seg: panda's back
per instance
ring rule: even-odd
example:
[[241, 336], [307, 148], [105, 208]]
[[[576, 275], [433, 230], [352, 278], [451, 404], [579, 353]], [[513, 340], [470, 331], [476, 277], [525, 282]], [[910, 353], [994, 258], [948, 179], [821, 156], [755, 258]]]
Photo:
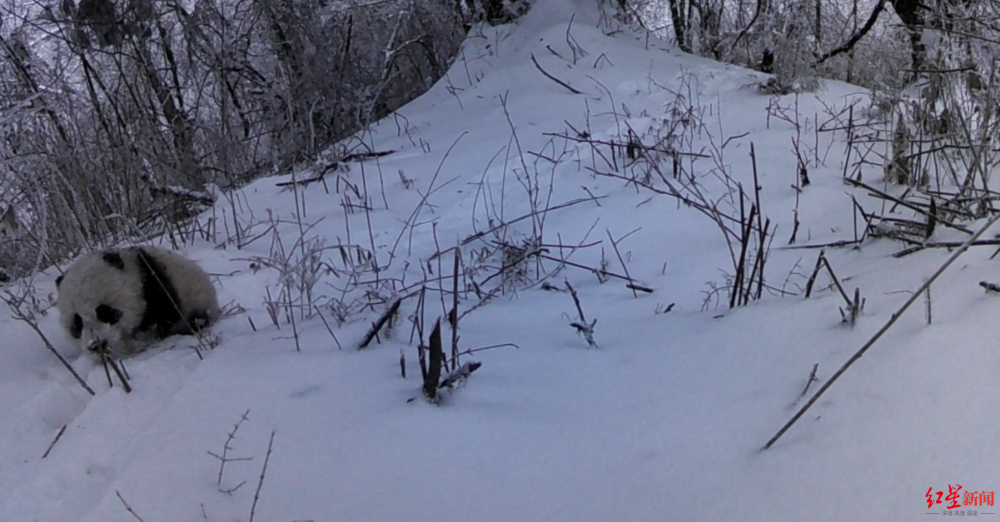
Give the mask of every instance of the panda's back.
[[143, 299], [146, 305], [143, 323], [140, 328], [146, 330], [155, 328], [159, 337], [180, 333], [191, 333], [215, 321], [220, 314], [215, 288], [207, 274], [196, 263], [173, 252], [155, 247], [133, 247], [129, 255], [135, 259], [141, 279]]

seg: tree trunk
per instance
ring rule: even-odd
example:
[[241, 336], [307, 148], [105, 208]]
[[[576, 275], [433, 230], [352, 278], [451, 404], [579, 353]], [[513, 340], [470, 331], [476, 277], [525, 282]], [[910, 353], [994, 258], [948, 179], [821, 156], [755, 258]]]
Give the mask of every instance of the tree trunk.
[[183, 112], [178, 106], [173, 94], [160, 77], [153, 60], [148, 40], [133, 40], [133, 45], [141, 70], [154, 94], [172, 135], [174, 152], [176, 156], [176, 181], [188, 189], [200, 189], [204, 183], [193, 147], [193, 138], [191, 128]]
[[683, 4], [683, 0], [669, 0], [670, 9], [676, 41], [679, 47], [682, 51], [690, 53], [691, 49], [687, 39], [687, 28], [686, 11]]
[[914, 71], [918, 71], [922, 69], [924, 64], [925, 48], [921, 36], [921, 30], [924, 23], [924, 19], [919, 0], [890, 0], [894, 10], [906, 27], [909, 34], [911, 49], [911, 67]]

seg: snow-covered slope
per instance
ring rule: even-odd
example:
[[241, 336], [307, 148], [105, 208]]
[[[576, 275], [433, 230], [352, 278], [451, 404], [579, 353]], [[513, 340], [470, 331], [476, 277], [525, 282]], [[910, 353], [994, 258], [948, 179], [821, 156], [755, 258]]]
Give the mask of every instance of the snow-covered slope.
[[[825, 287], [811, 298], [772, 295], [734, 312], [704, 297], [730, 267], [729, 253], [715, 224], [692, 208], [593, 171], [612, 172], [587, 144], [556, 137], [585, 130], [595, 140], [619, 140], [630, 127], [646, 142], [677, 118], [678, 99], [697, 109], [705, 126], [686, 150], [710, 157], [699, 161], [705, 192], [721, 198], [723, 187], [711, 155], [747, 188], [753, 186], [749, 144], [756, 146], [763, 213], [778, 225], [767, 273], [769, 284], [800, 294], [818, 250], [781, 250], [791, 236], [797, 166], [791, 143], [796, 136], [809, 151], [811, 184], [799, 194], [799, 245], [854, 238], [850, 188], [842, 183], [845, 132], [815, 132], [815, 124], [866, 93], [852, 86], [828, 82], [817, 94], [772, 98], [756, 91], [761, 75], [690, 56], [628, 31], [613, 32], [589, 0], [545, 0], [518, 22], [469, 38], [446, 79], [362, 138], [372, 149], [395, 153], [348, 166], [296, 192], [275, 185], [292, 177], [262, 179], [238, 192], [240, 219], [262, 237], [243, 249], [200, 241], [185, 250], [217, 278], [221, 298], [246, 309], [216, 326], [219, 345], [199, 360], [187, 338], [174, 338], [126, 362], [135, 391], [108, 387], [103, 368], [70, 347], [50, 315], [41, 328], [98, 393], [84, 393], [26, 325], [0, 317], [0, 522], [134, 521], [124, 501], [145, 521], [248, 521], [273, 432], [273, 445], [253, 519], [263, 521], [364, 521], [913, 520], [928, 512], [924, 493], [960, 484], [964, 491], [994, 491], [1000, 459], [991, 446], [1000, 434], [997, 304], [975, 284], [996, 277], [989, 251], [971, 251], [933, 286], [933, 325], [913, 309], [769, 452], [757, 450], [791, 416], [814, 363], [824, 382], [948, 255], [936, 250], [892, 260], [897, 244], [870, 241], [860, 249], [827, 249], [836, 273], [868, 300], [855, 327], [840, 325], [840, 295]], [[287, 252], [301, 236], [295, 213], [300, 209], [308, 238], [374, 248], [384, 277], [414, 282], [451, 274], [451, 254], [428, 263], [427, 258], [497, 224], [532, 212], [523, 179], [537, 180], [537, 209], [595, 195], [601, 197], [511, 225], [506, 239], [519, 242], [540, 227], [550, 255], [563, 255], [557, 245], [601, 244], [574, 251], [572, 262], [597, 267], [604, 251], [610, 272], [623, 272], [607, 237], [623, 238], [618, 247], [632, 277], [655, 291], [635, 297], [619, 280], [601, 283], [588, 271], [567, 266], [549, 279], [553, 285], [574, 284], [600, 347], [591, 350], [569, 325], [577, 313], [570, 295], [522, 284], [461, 319], [462, 349], [515, 342], [516, 346], [475, 353], [484, 366], [439, 407], [421, 400], [416, 350], [407, 320], [396, 326], [395, 336], [360, 352], [354, 349], [381, 309], [355, 310], [333, 339], [318, 316], [298, 324], [300, 353], [288, 325], [272, 326], [264, 301], [281, 286], [276, 269], [251, 266], [255, 257], [268, 257], [275, 244], [267, 223], [271, 212]], [[371, 194], [371, 211], [344, 212], [347, 182]], [[325, 273], [315, 293], [337, 298], [349, 275]], [[248, 409], [233, 441], [228, 463], [219, 482], [219, 460], [228, 434]], [[432, 289], [425, 300], [429, 324], [447, 307]], [[230, 205], [221, 201], [215, 212], [222, 244]], [[462, 247], [466, 266], [488, 242], [474, 241]], [[54, 272], [35, 281], [41, 293], [54, 292]], [[323, 257], [332, 267], [343, 267], [340, 251], [330, 248]], [[799, 115], [801, 134], [774, 104]], [[540, 73], [531, 56], [545, 71], [583, 94], [576, 94]], [[415, 312], [416, 297], [403, 301], [403, 318]], [[64, 424], [65, 431], [46, 459], [41, 458]], [[406, 355], [407, 379], [399, 376], [400, 351]], [[469, 293], [459, 306], [466, 311], [479, 300]], [[864, 178], [875, 184], [882, 175], [872, 166]], [[493, 274], [484, 268], [474, 278], [480, 283]], [[880, 205], [857, 194], [863, 206]]]

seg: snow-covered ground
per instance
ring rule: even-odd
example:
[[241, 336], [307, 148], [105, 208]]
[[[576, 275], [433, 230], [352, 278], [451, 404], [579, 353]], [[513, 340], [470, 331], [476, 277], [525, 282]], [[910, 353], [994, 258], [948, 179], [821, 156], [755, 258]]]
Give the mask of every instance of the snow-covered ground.
[[[626, 31], [611, 34], [590, 0], [545, 0], [519, 21], [468, 39], [446, 79], [363, 137], [366, 144], [392, 155], [360, 162], [296, 192], [275, 185], [292, 177], [262, 179], [238, 192], [241, 219], [263, 233], [271, 211], [287, 251], [301, 237], [295, 213], [325, 245], [374, 245], [384, 277], [414, 282], [452, 273], [450, 254], [427, 265], [428, 257], [496, 224], [531, 212], [523, 165], [538, 182], [541, 209], [590, 195], [602, 198], [546, 213], [543, 240], [555, 257], [558, 245], [602, 244], [576, 250], [571, 262], [598, 267], [603, 247], [609, 272], [623, 272], [607, 236], [622, 238], [619, 247], [632, 277], [655, 291], [636, 297], [616, 279], [602, 283], [588, 271], [567, 266], [548, 280], [558, 287], [567, 279], [577, 290], [600, 347], [594, 350], [568, 325], [577, 315], [570, 295], [523, 284], [465, 316], [460, 325], [462, 349], [505, 343], [519, 345], [475, 353], [484, 366], [439, 406], [421, 400], [416, 348], [405, 319], [390, 338], [361, 351], [354, 349], [382, 308], [354, 312], [333, 339], [318, 316], [298, 324], [300, 353], [286, 323], [275, 329], [263, 302], [281, 286], [276, 269], [251, 267], [252, 259], [272, 252], [271, 233], [241, 249], [199, 241], [185, 250], [216, 278], [221, 299], [246, 309], [216, 325], [219, 345], [199, 360], [189, 338], [172, 338], [126, 362], [135, 391], [109, 388], [103, 369], [65, 340], [52, 309], [41, 328], [98, 393], [88, 396], [25, 324], [0, 316], [0, 522], [134, 521], [122, 499], [145, 521], [248, 521], [272, 434], [274, 442], [253, 519], [263, 521], [365, 521], [912, 520], [944, 508], [927, 509], [926, 490], [994, 491], [1000, 484], [1000, 458], [992, 445], [1000, 436], [998, 303], [976, 284], [997, 278], [990, 250], [971, 250], [933, 286], [933, 325], [927, 326], [923, 304], [913, 309], [768, 452], [758, 450], [793, 413], [814, 363], [823, 383], [949, 255], [940, 249], [892, 259], [900, 245], [883, 239], [858, 248], [827, 249], [827, 256], [849, 290], [860, 287], [866, 308], [854, 328], [840, 324], [843, 301], [824, 274], [814, 297], [773, 295], [736, 310], [703, 303], [710, 283], [722, 284], [730, 256], [716, 225], [691, 207], [592, 171], [611, 171], [588, 145], [554, 137], [585, 129], [596, 140], [618, 139], [631, 126], [648, 145], [656, 131], [673, 122], [679, 94], [699, 110], [705, 127], [688, 150], [709, 155], [727, 139], [721, 161], [746, 188], [753, 185], [749, 148], [755, 143], [764, 215], [778, 225], [766, 276], [770, 284], [800, 294], [819, 250], [782, 250], [791, 234], [796, 192], [795, 126], [767, 111], [771, 103], [798, 110], [812, 183], [800, 193], [798, 245], [854, 239], [851, 192], [869, 209], [882, 206], [842, 183], [845, 132], [813, 132], [829, 111], [867, 97], [859, 87], [827, 82], [818, 93], [774, 98], [756, 91], [762, 75], [679, 53], [669, 46]], [[337, 176], [371, 193], [371, 212], [344, 212], [346, 185]], [[218, 485], [219, 461], [228, 434], [248, 409], [232, 444], [231, 458]], [[315, 293], [335, 298], [346, 275], [325, 274]], [[510, 227], [506, 239], [519, 242], [542, 223], [528, 218]], [[428, 324], [443, 313], [439, 292], [425, 298]], [[34, 280], [42, 294], [54, 293], [55, 270]], [[708, 174], [702, 187], [715, 198], [723, 194], [720, 178]], [[475, 240], [462, 248], [464, 264], [473, 267], [472, 252], [490, 244]], [[532, 56], [544, 70], [582, 92], [578, 95], [539, 73]], [[474, 279], [481, 283], [503, 263], [495, 258]], [[342, 268], [339, 250], [326, 250], [324, 261]], [[882, 174], [872, 166], [864, 181], [882, 186]], [[588, 54], [575, 62], [567, 34]], [[415, 312], [416, 297], [403, 301], [403, 319]], [[221, 221], [231, 205], [223, 199], [214, 211]], [[64, 425], [65, 431], [46, 459], [41, 458]], [[407, 379], [398, 371], [401, 350], [406, 355]], [[460, 311], [479, 301], [463, 294]], [[938, 227], [941, 239], [964, 239]], [[714, 164], [706, 158], [695, 163], [707, 172]]]

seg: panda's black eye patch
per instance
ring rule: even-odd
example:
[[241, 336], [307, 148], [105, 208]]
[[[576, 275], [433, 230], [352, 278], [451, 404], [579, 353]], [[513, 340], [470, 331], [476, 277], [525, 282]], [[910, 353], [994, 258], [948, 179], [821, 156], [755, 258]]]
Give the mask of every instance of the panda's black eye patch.
[[83, 325], [82, 319], [79, 314], [74, 314], [70, 332], [71, 336], [75, 339], [80, 339], [82, 335]]
[[61, 275], [56, 278], [55, 283], [57, 287], [58, 288], [59, 288], [65, 276]]
[[97, 317], [100, 322], [112, 325], [118, 323], [122, 316], [123, 312], [107, 305], [101, 303], [95, 310]]
[[125, 267], [124, 262], [120, 254], [116, 252], [105, 252], [102, 257], [105, 262], [114, 267], [120, 270], [124, 270]]

